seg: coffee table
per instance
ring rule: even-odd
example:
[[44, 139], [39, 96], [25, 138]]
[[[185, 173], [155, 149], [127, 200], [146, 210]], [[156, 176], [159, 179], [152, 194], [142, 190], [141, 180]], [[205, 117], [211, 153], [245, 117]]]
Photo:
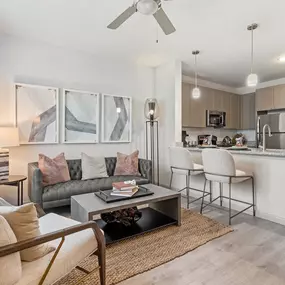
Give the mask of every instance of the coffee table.
[[[71, 199], [71, 218], [80, 222], [85, 222], [95, 220], [101, 229], [104, 231], [107, 244], [122, 240], [137, 235], [171, 225], [181, 226], [181, 194], [162, 187], [151, 184], [148, 184], [143, 186], [154, 192], [154, 195], [111, 203], [106, 203], [95, 195], [94, 193], [72, 196]], [[146, 206], [139, 210], [142, 212], [142, 218], [131, 227], [126, 227], [118, 223], [110, 224], [106, 224], [102, 219], [96, 219], [95, 215], [142, 205]]]

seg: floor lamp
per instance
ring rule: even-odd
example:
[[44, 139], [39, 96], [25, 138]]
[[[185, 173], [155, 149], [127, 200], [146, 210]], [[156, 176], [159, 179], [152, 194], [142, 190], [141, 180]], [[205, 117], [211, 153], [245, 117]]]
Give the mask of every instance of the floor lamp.
[[152, 183], [159, 185], [159, 134], [158, 136], [159, 128], [158, 120], [159, 112], [158, 103], [156, 99], [150, 98], [148, 98], [145, 103], [145, 116], [147, 120], [146, 123], [146, 157], [148, 160], [150, 155], [150, 159], [152, 162]]

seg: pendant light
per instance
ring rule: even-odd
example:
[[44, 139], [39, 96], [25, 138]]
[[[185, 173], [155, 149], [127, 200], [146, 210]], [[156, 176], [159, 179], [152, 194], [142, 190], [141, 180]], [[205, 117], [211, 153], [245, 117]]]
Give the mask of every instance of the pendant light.
[[253, 87], [257, 86], [258, 82], [258, 75], [254, 73], [253, 72], [253, 68], [254, 50], [254, 40], [253, 33], [254, 35], [254, 30], [257, 29], [258, 25], [258, 24], [255, 23], [250, 25], [247, 28], [248, 31], [251, 31], [251, 73], [248, 75], [247, 80], [247, 86], [249, 87]]
[[192, 91], [192, 98], [195, 99], [199, 99], [201, 95], [201, 92], [199, 88], [198, 87], [197, 70], [197, 55], [201, 52], [197, 50], [195, 51], [193, 51], [192, 54], [193, 54], [195, 59], [194, 58], [195, 66], [195, 87]]

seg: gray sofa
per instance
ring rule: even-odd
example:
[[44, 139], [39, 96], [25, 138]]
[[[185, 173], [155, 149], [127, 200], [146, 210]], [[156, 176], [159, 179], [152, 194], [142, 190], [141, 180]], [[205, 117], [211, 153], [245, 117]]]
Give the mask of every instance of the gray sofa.
[[47, 186], [44, 187], [42, 181], [42, 175], [37, 162], [29, 163], [28, 166], [28, 193], [32, 202], [40, 204], [44, 209], [69, 205], [71, 196], [76, 195], [95, 192], [101, 190], [107, 190], [112, 189], [112, 183], [122, 181], [135, 179], [138, 185], [146, 184], [152, 182], [152, 165], [150, 160], [139, 159], [139, 171], [142, 176], [114, 176], [113, 177], [116, 165], [116, 158], [114, 157], [105, 158], [108, 176], [108, 178], [101, 178], [89, 180], [81, 180], [82, 176], [81, 161], [80, 159], [72, 160], [67, 160], [71, 179], [70, 181]]

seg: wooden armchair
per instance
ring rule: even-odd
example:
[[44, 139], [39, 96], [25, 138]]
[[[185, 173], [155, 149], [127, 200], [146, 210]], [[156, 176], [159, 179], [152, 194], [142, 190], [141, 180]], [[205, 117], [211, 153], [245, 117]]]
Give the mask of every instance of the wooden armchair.
[[0, 258], [7, 255], [38, 245], [49, 242], [56, 247], [55, 251], [33, 262], [22, 262], [22, 279], [14, 285], [34, 285], [43, 284], [48, 285], [53, 284], [69, 273], [72, 269], [76, 268], [87, 274], [91, 272], [77, 265], [84, 259], [92, 254], [96, 254], [98, 258], [100, 277], [100, 284], [105, 285], [106, 280], [105, 275], [105, 239], [102, 232], [95, 222], [89, 222], [82, 224], [67, 218], [54, 214], [47, 214], [39, 219], [41, 231], [44, 234], [35, 238], [0, 247]]

